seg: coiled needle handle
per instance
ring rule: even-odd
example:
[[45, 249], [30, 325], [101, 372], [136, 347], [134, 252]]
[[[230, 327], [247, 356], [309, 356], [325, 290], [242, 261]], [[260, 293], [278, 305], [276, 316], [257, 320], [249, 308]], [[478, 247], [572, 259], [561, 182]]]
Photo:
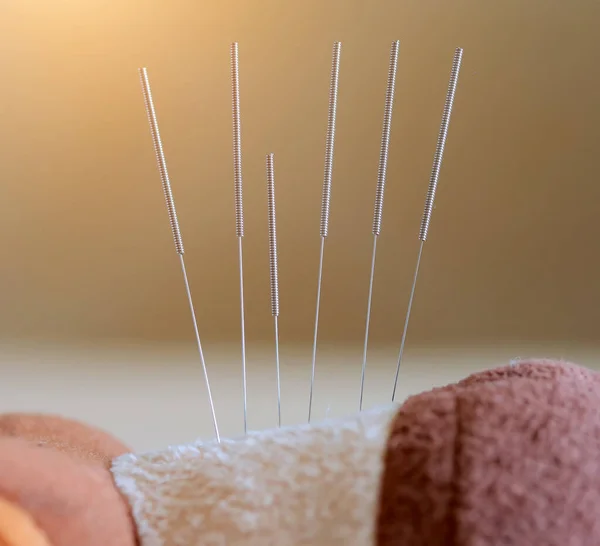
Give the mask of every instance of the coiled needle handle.
[[362, 364], [359, 407], [362, 411], [367, 356], [369, 332], [372, 303], [372, 298], [375, 268], [377, 241], [381, 231], [383, 206], [387, 169], [388, 152], [389, 146], [395, 89], [397, 65], [399, 50], [399, 41], [394, 41], [391, 46], [383, 125], [381, 143], [373, 223], [373, 244], [369, 288], [365, 333]]
[[280, 370], [279, 347], [279, 333], [278, 328], [279, 306], [278, 265], [276, 228], [275, 193], [274, 170], [274, 157], [272, 153], [266, 156], [267, 189], [268, 197], [268, 221], [269, 243], [270, 278], [271, 300], [271, 311], [274, 318], [276, 363], [277, 383], [278, 417], [278, 426], [281, 426], [281, 389]]
[[231, 57], [232, 103], [233, 133], [233, 150], [235, 217], [235, 228], [238, 244], [239, 279], [240, 301], [241, 339], [243, 393], [244, 433], [247, 434], [247, 384], [246, 361], [245, 316], [243, 263], [243, 246], [242, 241], [244, 234], [243, 196], [241, 150], [241, 126], [239, 90], [239, 77], [238, 44], [232, 42], [230, 51]]
[[311, 422], [313, 394], [314, 389], [318, 332], [320, 308], [324, 250], [325, 240], [328, 235], [330, 210], [331, 192], [336, 122], [338, 91], [339, 72], [341, 49], [341, 42], [335, 42], [333, 46], [331, 75], [329, 97], [328, 119], [326, 139], [325, 162], [320, 225], [320, 234], [321, 240], [319, 266], [316, 308], [312, 355], [312, 364], [308, 416], [308, 422]]
[[439, 178], [447, 136], [462, 59], [463, 52], [462, 48], [456, 48], [453, 60], [450, 78], [434, 157], [419, 234], [420, 245], [412, 285], [397, 364], [392, 397], [393, 402], [395, 399], [400, 368], [404, 351], [407, 333], [420, 265], [424, 244], [427, 238], [430, 225]]
[[220, 437], [207, 369], [201, 344], [195, 312], [184, 261], [184, 249], [178, 221], [165, 158], [152, 96], [148, 75], [146, 68], [140, 68], [139, 72], [142, 90], [149, 124], [161, 180], [176, 251], [179, 256], [189, 305], [191, 313], [197, 344], [210, 404], [212, 420], [217, 441], [220, 442]]

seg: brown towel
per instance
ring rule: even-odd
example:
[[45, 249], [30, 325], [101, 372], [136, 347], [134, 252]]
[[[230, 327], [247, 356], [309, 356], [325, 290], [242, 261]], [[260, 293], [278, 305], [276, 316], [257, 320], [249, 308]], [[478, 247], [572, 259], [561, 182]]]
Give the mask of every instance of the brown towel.
[[413, 397], [404, 404], [395, 420], [386, 453], [378, 525], [378, 545], [385, 546], [408, 544], [412, 546], [477, 546], [500, 545], [529, 546], [596, 546], [600, 542], [600, 375], [565, 362], [531, 361], [474, 375], [458, 384]]

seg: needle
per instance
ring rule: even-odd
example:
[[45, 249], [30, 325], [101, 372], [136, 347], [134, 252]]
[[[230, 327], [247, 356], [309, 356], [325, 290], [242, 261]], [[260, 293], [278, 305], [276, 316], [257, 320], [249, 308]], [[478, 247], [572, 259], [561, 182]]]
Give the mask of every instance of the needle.
[[384, 193], [386, 180], [388, 152], [390, 136], [396, 77], [397, 62], [399, 50], [399, 41], [394, 41], [391, 47], [388, 78], [381, 143], [378, 175], [373, 224], [373, 245], [370, 276], [366, 323], [362, 365], [359, 406], [362, 411], [369, 334], [376, 255], [377, 243], [381, 230]]
[[162, 144], [151, 91], [150, 85], [146, 68], [140, 68], [139, 72], [146, 110], [161, 180], [176, 251], [179, 256], [189, 305], [191, 313], [197, 344], [210, 404], [212, 420], [217, 441], [220, 442], [220, 438], [208, 374], [203, 352], [193, 303], [184, 260], [184, 249], [178, 221]]
[[463, 49], [456, 48], [453, 60], [450, 79], [444, 107], [430, 179], [419, 235], [420, 242], [418, 255], [409, 301], [397, 364], [392, 397], [393, 402], [395, 399], [400, 368], [404, 350], [410, 317], [416, 286], [423, 249], [428, 234], [435, 198], [448, 130], [462, 59]]
[[309, 399], [308, 422], [311, 421], [312, 406], [315, 376], [317, 346], [323, 267], [323, 263], [325, 240], [328, 235], [332, 178], [337, 104], [340, 56], [341, 52], [341, 42], [335, 42], [333, 46], [332, 64], [329, 99], [328, 121], [326, 141], [324, 183], [323, 182], [320, 234], [321, 239], [319, 265], [317, 295], [312, 356], [312, 367]]
[[233, 42], [231, 49], [232, 108], [233, 130], [234, 189], [236, 233], [238, 241], [239, 274], [240, 296], [241, 340], [242, 364], [243, 388], [244, 433], [247, 434], [247, 384], [246, 361], [245, 322], [244, 287], [242, 241], [244, 234], [243, 197], [241, 156], [241, 125], [240, 116], [239, 83], [238, 44]]
[[280, 370], [279, 347], [279, 331], [278, 327], [279, 307], [278, 264], [277, 248], [276, 225], [275, 194], [274, 169], [274, 157], [272, 153], [266, 156], [267, 187], [268, 193], [268, 219], [269, 241], [270, 275], [271, 301], [271, 309], [274, 319], [276, 362], [277, 384], [278, 412], [278, 426], [281, 427], [281, 391]]

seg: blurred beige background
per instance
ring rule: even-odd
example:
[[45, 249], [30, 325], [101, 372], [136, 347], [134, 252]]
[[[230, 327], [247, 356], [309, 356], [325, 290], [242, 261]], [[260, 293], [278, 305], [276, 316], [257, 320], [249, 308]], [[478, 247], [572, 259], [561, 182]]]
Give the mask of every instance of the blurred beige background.
[[301, 420], [306, 406], [318, 262], [320, 204], [332, 42], [343, 41], [330, 232], [326, 248], [320, 337], [318, 413], [350, 411], [357, 395], [372, 243], [371, 227], [389, 50], [392, 39], [401, 41], [382, 234], [378, 247], [372, 320], [369, 389], [372, 403], [385, 402], [395, 363], [418, 246], [417, 235], [454, 48], [463, 47], [465, 52], [433, 220], [424, 254], [408, 341], [402, 393], [415, 392], [524, 353], [573, 358], [594, 366], [600, 310], [600, 263], [595, 251], [599, 231], [596, 165], [600, 39], [596, 36], [600, 5], [595, 0], [517, 2], [439, 1], [220, 1], [58, 0], [51, 2], [7, 0], [0, 7], [0, 121], [0, 242], [3, 259], [0, 268], [0, 409], [58, 410], [108, 427], [143, 447], [211, 433], [181, 275], [169, 228], [138, 81], [137, 67], [148, 66], [186, 250], [186, 260], [203, 340], [226, 429], [235, 434], [241, 424], [237, 243], [234, 232], [229, 44], [239, 41], [246, 234], [244, 238], [247, 328], [254, 425], [266, 427], [275, 414], [259, 403], [272, 389], [272, 321], [270, 316], [264, 154], [275, 152], [280, 269], [281, 329], [289, 421]]

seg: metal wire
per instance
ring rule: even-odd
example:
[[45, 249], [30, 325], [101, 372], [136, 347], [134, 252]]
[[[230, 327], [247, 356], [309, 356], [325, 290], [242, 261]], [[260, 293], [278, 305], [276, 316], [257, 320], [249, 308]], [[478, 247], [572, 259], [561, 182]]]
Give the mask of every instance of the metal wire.
[[438, 138], [425, 204], [419, 235], [419, 240], [424, 241], [427, 239], [439, 178], [447, 136], [449, 124], [453, 106], [460, 68], [461, 67], [463, 51], [461, 48], [456, 48], [454, 56], [448, 88], [443, 112], [441, 125]]
[[279, 330], [278, 326], [279, 308], [278, 264], [277, 249], [276, 222], [275, 195], [274, 162], [274, 155], [271, 153], [266, 156], [267, 189], [268, 197], [268, 219], [269, 241], [270, 280], [271, 296], [271, 311], [274, 318], [276, 361], [277, 385], [278, 415], [278, 426], [281, 426], [281, 388], [280, 369], [279, 346]]
[[188, 302], [190, 308], [197, 345], [208, 395], [214, 429], [217, 441], [220, 442], [220, 437], [209, 379], [201, 342], [192, 298], [185, 265], [183, 245], [180, 232], [165, 159], [150, 86], [146, 68], [141, 68], [139, 71], [149, 124], [166, 202], [177, 253], [180, 258], [180, 262], [183, 275]]
[[177, 254], [184, 255], [184, 249], [170, 182], [156, 115], [150, 85], [146, 68], [140, 68], [139, 73], [146, 110], [160, 176], [170, 224]]
[[361, 383], [359, 403], [359, 410], [362, 410], [364, 390], [367, 356], [369, 333], [371, 315], [372, 305], [372, 299], [374, 279], [375, 264], [376, 260], [377, 238], [378, 238], [375, 234], [374, 236], [371, 265], [368, 299], [364, 346], [363, 347], [363, 357], [361, 373]]
[[312, 407], [316, 369], [316, 359], [317, 345], [319, 321], [321, 296], [323, 271], [324, 248], [325, 242], [325, 237], [321, 237], [320, 253], [318, 274], [317, 295], [316, 311], [313, 342], [311, 379], [309, 396], [308, 421], [310, 423], [312, 415]]
[[278, 427], [281, 427], [282, 420], [281, 407], [281, 383], [280, 362], [279, 339], [279, 335], [278, 316], [274, 316], [274, 321], [275, 343], [276, 366], [277, 394], [278, 418]]
[[235, 230], [238, 242], [240, 301], [241, 345], [244, 425], [244, 433], [246, 434], [248, 429], [247, 408], [247, 380], [246, 357], [245, 316], [243, 263], [243, 245], [242, 241], [244, 234], [243, 195], [241, 149], [241, 124], [239, 90], [239, 72], [238, 43], [231, 43], [231, 51], [232, 109], [233, 131], [233, 160], [234, 182], [235, 216]]
[[400, 42], [395, 40], [392, 45], [390, 55], [388, 78], [384, 114], [383, 128], [382, 133], [378, 174], [373, 224], [373, 234], [377, 236], [381, 233], [381, 229], [384, 195], [386, 179], [388, 155], [391, 127], [395, 88], [396, 73]]
[[243, 238], [238, 236], [238, 252], [239, 274], [240, 306], [241, 338], [242, 377], [243, 383], [243, 404], [244, 426], [244, 433], [246, 434], [248, 429], [247, 408], [247, 379], [246, 356], [245, 325], [244, 298], [244, 285], [243, 262]]
[[330, 83], [328, 117], [325, 157], [325, 163], [320, 226], [321, 241], [318, 276], [317, 297], [314, 328], [311, 373], [311, 377], [309, 397], [308, 422], [311, 422], [313, 397], [316, 368], [316, 358], [318, 335], [323, 269], [324, 248], [325, 240], [328, 237], [332, 180], [337, 104], [340, 60], [341, 50], [341, 42], [335, 42], [333, 46], [332, 63]]
[[399, 41], [394, 41], [391, 47], [385, 103], [378, 173], [373, 225], [373, 246], [367, 310], [361, 376], [359, 403], [359, 410], [362, 410], [367, 359], [369, 332], [371, 316], [373, 285], [374, 281], [377, 240], [381, 232], [381, 228], [384, 194], [387, 171], [387, 164], [395, 90], [397, 64], [399, 49]]
[[341, 42], [335, 42], [333, 48], [330, 88], [327, 131], [326, 140], [324, 180], [323, 186], [320, 231], [321, 237], [328, 237], [330, 209], [331, 191], [334, 151], [336, 121], [338, 90], [339, 72], [341, 48]]
[[439, 177], [448, 130], [462, 59], [463, 52], [462, 48], [456, 48], [454, 56], [448, 88], [437, 143], [429, 185], [426, 197], [425, 205], [419, 233], [420, 246], [411, 291], [402, 337], [395, 376], [392, 397], [392, 401], [395, 401], [400, 368], [403, 356], [412, 307], [423, 249], [428, 234]]
[[236, 237], [244, 237], [243, 193], [242, 176], [241, 149], [241, 129], [239, 76], [238, 43], [231, 43], [231, 69], [232, 91], [233, 142], [234, 191], [235, 197], [235, 215]]
[[274, 178], [274, 155], [269, 153], [266, 157], [267, 183], [268, 197], [268, 218], [269, 240], [270, 276], [271, 300], [271, 311], [273, 316], [279, 316], [279, 297], [278, 274], [277, 240], [276, 235], [275, 187]]
[[394, 382], [394, 385], [392, 397], [392, 401], [395, 400], [398, 378], [406, 340], [407, 333], [416, 287], [424, 245], [424, 241], [420, 242], [418, 255], [409, 299], [407, 314], [406, 314], [404, 327], [400, 350], [398, 360]]

